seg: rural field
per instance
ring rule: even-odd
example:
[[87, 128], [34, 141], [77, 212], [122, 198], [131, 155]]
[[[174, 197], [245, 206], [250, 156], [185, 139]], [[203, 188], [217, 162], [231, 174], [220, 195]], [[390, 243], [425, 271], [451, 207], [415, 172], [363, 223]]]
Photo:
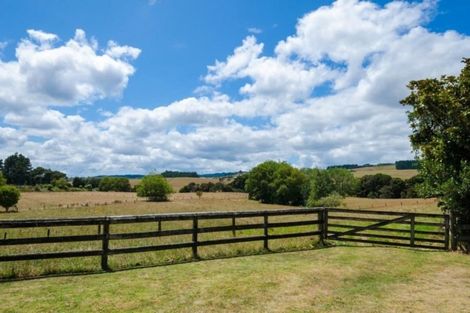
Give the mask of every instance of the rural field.
[[337, 246], [333, 248], [249, 256], [122, 271], [112, 273], [57, 277], [0, 283], [0, 292], [2, 296], [1, 312], [372, 312], [468, 312], [468, 300], [470, 296], [470, 257], [456, 253], [435, 252], [393, 248]]
[[[101, 273], [99, 257], [93, 257], [0, 263], [0, 293], [5, 297], [0, 312], [26, 312], [30, 311], [53, 312], [192, 312], [464, 312], [470, 292], [470, 259], [463, 254], [365, 245], [346, 245], [335, 241], [330, 248], [314, 249], [318, 239], [309, 237], [276, 240], [270, 243], [270, 254], [263, 250], [262, 243], [254, 242], [206, 247], [200, 250], [201, 261], [195, 262], [189, 249], [119, 255], [110, 257], [111, 273]], [[0, 214], [0, 219], [14, 219], [148, 214], [159, 213], [258, 210], [276, 210], [286, 206], [265, 204], [250, 200], [245, 193], [204, 193], [200, 199], [195, 193], [174, 193], [167, 202], [148, 202], [132, 193], [112, 192], [24, 192], [20, 201], [18, 213]], [[388, 211], [439, 213], [436, 199], [369, 199], [348, 197], [344, 202], [344, 208]], [[99, 242], [65, 243], [61, 247], [21, 246], [9, 247], [7, 253], [24, 253], [37, 251], [51, 252], [63, 249], [93, 249]], [[129, 232], [155, 229], [155, 223], [145, 223], [137, 225], [115, 225], [113, 231]], [[67, 233], [80, 234], [96, 231], [95, 227], [83, 226], [73, 230], [59, 227], [50, 229], [53, 236]], [[42, 228], [23, 232], [7, 231], [7, 237], [43, 236], [47, 230]], [[139, 244], [162, 244], [175, 243], [174, 239], [169, 238], [137, 240]], [[187, 225], [182, 222], [165, 222], [162, 228], [171, 229]], [[237, 236], [260, 235], [256, 230], [237, 231]], [[116, 247], [132, 246], [138, 243], [116, 241]], [[220, 239], [228, 236], [208, 234], [206, 239]], [[220, 225], [221, 221], [206, 221], [205, 226]], [[298, 226], [294, 231], [306, 231], [308, 226]], [[250, 217], [241, 223], [260, 222]], [[191, 240], [186, 235], [179, 240]]]
[[404, 179], [408, 179], [418, 174], [417, 170], [413, 169], [403, 170], [397, 170], [394, 165], [385, 165], [381, 166], [376, 166], [366, 167], [354, 169], [352, 171], [355, 177], [359, 178], [368, 175], [374, 175], [380, 173], [389, 175], [393, 177]]

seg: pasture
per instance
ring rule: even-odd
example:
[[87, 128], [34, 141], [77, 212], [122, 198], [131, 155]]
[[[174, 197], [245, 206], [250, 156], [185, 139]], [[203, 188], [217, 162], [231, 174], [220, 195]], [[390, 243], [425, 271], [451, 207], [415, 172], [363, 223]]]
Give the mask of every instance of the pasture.
[[[114, 273], [100, 273], [99, 257], [0, 263], [0, 276], [8, 280], [0, 282], [0, 293], [4, 296], [1, 312], [23, 312], [34, 311], [57, 312], [156, 312], [427, 312], [465, 312], [470, 294], [470, 259], [463, 254], [365, 245], [350, 245], [335, 241], [335, 248], [311, 249], [316, 243], [317, 237], [284, 239], [270, 243], [271, 253], [266, 254], [262, 242], [252, 242], [202, 248], [200, 252], [203, 261], [195, 262], [188, 249], [110, 256], [110, 265]], [[169, 202], [152, 203], [136, 197], [134, 193], [77, 192], [29, 193], [24, 192], [20, 201], [18, 213], [0, 214], [0, 219], [12, 219], [150, 214], [157, 213], [226, 211], [281, 209], [286, 206], [262, 204], [248, 199], [245, 193], [204, 193], [200, 199], [194, 194], [172, 194]], [[440, 213], [436, 199], [378, 199], [346, 198], [344, 208], [386, 211]], [[68, 249], [93, 249], [89, 243], [68, 243]], [[155, 223], [138, 225], [138, 232], [156, 228]], [[135, 231], [135, 226], [117, 225], [122, 232]], [[254, 230], [236, 232], [238, 236], [259, 234]], [[164, 229], [177, 228], [177, 222], [163, 224]], [[14, 237], [32, 236], [32, 232], [24, 234], [7, 234]], [[23, 246], [15, 252], [28, 252], [29, 246]], [[227, 238], [208, 234], [206, 239]], [[307, 226], [299, 226], [293, 231], [305, 231]], [[167, 239], [160, 239], [159, 243], [175, 243]], [[52, 235], [60, 235], [61, 231], [52, 229]], [[255, 219], [247, 219], [246, 223], [254, 223]], [[79, 229], [77, 233], [91, 230]], [[28, 279], [43, 275], [48, 277]]]
[[338, 246], [334, 248], [239, 257], [123, 271], [112, 273], [57, 277], [0, 283], [0, 292], [2, 296], [1, 312], [252, 312], [460, 312], [468, 312], [468, 300], [470, 296], [470, 258], [463, 254], [394, 248]]
[[352, 170], [355, 177], [359, 178], [368, 175], [374, 175], [380, 173], [389, 175], [393, 177], [404, 179], [408, 179], [418, 174], [417, 170], [412, 169], [408, 170], [397, 170], [394, 165], [385, 165], [383, 166], [377, 166], [358, 168]]

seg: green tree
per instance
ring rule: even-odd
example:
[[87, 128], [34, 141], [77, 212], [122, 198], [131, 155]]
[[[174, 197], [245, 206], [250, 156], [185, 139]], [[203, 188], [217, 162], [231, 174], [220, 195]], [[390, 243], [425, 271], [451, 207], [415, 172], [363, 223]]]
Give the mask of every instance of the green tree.
[[[319, 204], [327, 202], [331, 203], [336, 203], [339, 201], [330, 201], [338, 198], [343, 198], [350, 195], [355, 195], [358, 187], [358, 181], [350, 170], [344, 168], [332, 167], [325, 170], [323, 169], [307, 169], [303, 171], [307, 174], [309, 180], [308, 201], [308, 206], [322, 206]], [[329, 199], [322, 202], [318, 201], [321, 199], [331, 196]]]
[[4, 169], [3, 171], [8, 184], [18, 185], [22, 185], [29, 184], [31, 180], [31, 169], [32, 169], [30, 160], [26, 157], [21, 154], [16, 153], [6, 158], [3, 165]]
[[425, 190], [428, 196], [437, 196], [441, 198], [440, 205], [442, 209], [455, 213], [467, 222], [470, 221], [470, 89], [470, 59], [466, 58], [462, 60], [465, 65], [458, 76], [447, 76], [410, 82], [408, 86], [410, 93], [401, 103], [410, 107], [408, 117], [412, 132], [410, 138], [412, 146], [418, 156], [420, 163], [419, 171], [424, 181], [422, 190]]
[[6, 180], [3, 176], [3, 174], [4, 173], [0, 172], [0, 186], [2, 186], [6, 184]]
[[258, 200], [264, 203], [272, 203], [292, 205], [301, 205], [305, 203], [305, 198], [304, 187], [306, 183], [306, 176], [299, 170], [284, 162], [267, 161], [258, 165], [249, 172], [245, 184], [245, 189], [249, 194], [250, 199]]
[[0, 186], [0, 206], [4, 207], [8, 213], [10, 207], [12, 207], [18, 203], [20, 197], [20, 193], [16, 187], [12, 186], [4, 185], [5, 186]]
[[106, 177], [102, 178], [99, 184], [99, 190], [102, 191], [110, 191], [123, 192], [127, 192], [131, 191], [131, 187], [129, 179], [120, 177]]
[[151, 201], [168, 201], [168, 195], [172, 192], [172, 188], [168, 182], [163, 176], [159, 175], [149, 175], [142, 178], [141, 182], [137, 188], [137, 196], [142, 197], [147, 197]]

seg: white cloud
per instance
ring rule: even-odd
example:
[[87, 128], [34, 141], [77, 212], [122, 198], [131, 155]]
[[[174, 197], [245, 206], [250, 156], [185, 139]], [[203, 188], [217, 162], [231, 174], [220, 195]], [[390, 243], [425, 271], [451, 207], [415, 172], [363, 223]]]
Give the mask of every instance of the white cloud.
[[249, 33], [256, 34], [261, 34], [263, 32], [262, 29], [255, 27], [251, 27], [247, 29]]
[[[8, 62], [0, 61], [0, 109], [4, 114], [4, 125], [0, 127], [1, 158], [16, 151], [30, 155], [35, 163], [65, 170], [73, 174], [124, 173], [169, 169], [196, 170], [204, 172], [246, 169], [266, 159], [288, 160], [299, 166], [311, 166], [344, 163], [385, 162], [410, 157], [409, 134], [405, 110], [398, 102], [407, 94], [406, 84], [411, 80], [446, 74], [457, 74], [461, 67], [460, 58], [470, 55], [470, 37], [451, 31], [435, 33], [425, 27], [436, 9], [435, 1], [411, 2], [396, 1], [382, 6], [365, 1], [340, 0], [307, 14], [299, 20], [294, 34], [278, 42], [273, 55], [263, 55], [263, 44], [250, 35], [224, 60], [209, 66], [203, 85], [196, 89], [198, 96], [179, 100], [165, 106], [147, 109], [125, 106], [113, 113], [97, 110], [104, 116], [101, 122], [91, 122], [78, 115], [65, 115], [56, 105], [79, 105], [107, 97], [117, 97], [124, 89], [135, 68], [128, 62], [138, 57], [140, 50], [110, 41], [101, 54], [96, 41], [87, 39], [83, 31], [77, 31], [74, 38], [58, 46], [59, 39], [55, 35], [42, 32], [31, 33], [17, 47], [17, 60]], [[236, 98], [221, 92], [223, 85], [235, 80], [243, 82]]]
[[119, 46], [113, 42], [109, 44], [105, 54], [99, 54], [96, 41], [87, 39], [83, 30], [77, 30], [74, 38], [59, 46], [52, 46], [59, 39], [56, 35], [28, 29], [29, 39], [25, 39], [16, 47], [16, 56], [17, 60], [8, 62], [0, 61], [0, 111], [14, 110], [19, 111], [34, 107], [65, 106], [82, 104], [109, 97], [118, 97], [127, 85], [129, 77], [135, 72], [134, 67], [127, 61], [138, 57], [141, 50], [126, 46]]

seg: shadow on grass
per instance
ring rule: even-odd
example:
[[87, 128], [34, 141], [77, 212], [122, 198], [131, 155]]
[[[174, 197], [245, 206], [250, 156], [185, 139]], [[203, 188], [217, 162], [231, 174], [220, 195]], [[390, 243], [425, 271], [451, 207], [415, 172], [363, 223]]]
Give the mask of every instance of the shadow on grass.
[[217, 260], [229, 259], [274, 254], [289, 253], [307, 251], [314, 251], [334, 247], [334, 245], [329, 244], [322, 244], [316, 243], [310, 247], [305, 247], [286, 249], [281, 248], [273, 250], [268, 250], [262, 249], [260, 250], [243, 252], [235, 254], [218, 254], [201, 257], [182, 259], [161, 263], [142, 265], [135, 264], [128, 267], [110, 269], [109, 271], [97, 270], [87, 270], [75, 272], [67, 272], [47, 273], [35, 276], [15, 277], [10, 277], [0, 278], [0, 284], [9, 282], [26, 281], [51, 278], [64, 277], [84, 276], [91, 275], [98, 275], [121, 272], [151, 268], [164, 267], [183, 264], [212, 261]]
[[368, 245], [346, 244], [342, 243], [338, 244], [335, 242], [327, 241], [323, 243], [318, 242], [310, 247], [303, 247], [287, 249], [283, 248], [279, 248], [274, 250], [268, 250], [262, 249], [260, 250], [243, 252], [235, 254], [218, 254], [202, 257], [183, 259], [162, 263], [143, 265], [134, 264], [127, 267], [111, 269], [109, 271], [97, 270], [70, 272], [48, 273], [36, 276], [24, 277], [12, 277], [0, 278], [0, 283], [23, 281], [62, 277], [86, 276], [91, 275], [98, 275], [130, 271], [151, 268], [164, 267], [183, 264], [212, 261], [217, 260], [232, 259], [265, 255], [274, 254], [290, 253], [308, 251], [313, 251], [334, 248], [348, 248], [369, 249], [380, 248], [416, 251], [422, 253], [442, 253], [448, 251], [442, 250], [436, 250], [420, 249], [409, 247], [390, 246], [378, 245]]

